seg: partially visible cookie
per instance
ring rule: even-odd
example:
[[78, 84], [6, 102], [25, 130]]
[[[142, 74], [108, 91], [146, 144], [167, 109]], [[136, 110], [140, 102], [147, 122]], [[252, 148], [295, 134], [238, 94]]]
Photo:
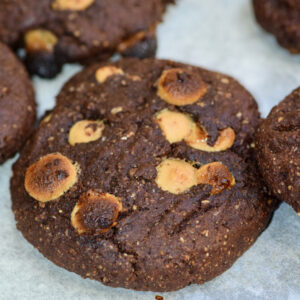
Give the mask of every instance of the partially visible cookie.
[[297, 0], [281, 0], [282, 2], [287, 4], [288, 5], [292, 8], [296, 9], [300, 9], [300, 2]]
[[258, 236], [266, 227], [276, 206], [276, 202], [267, 193], [258, 173], [252, 156], [253, 142], [252, 137], [260, 121], [256, 102], [240, 84], [230, 77], [195, 67], [169, 61], [126, 59], [118, 62], [92, 65], [75, 76], [65, 85], [58, 97], [56, 108], [44, 118], [15, 165], [11, 185], [13, 208], [19, 230], [41, 253], [58, 265], [83, 276], [100, 281], [106, 285], [141, 290], [164, 291], [176, 290], [193, 283], [200, 284], [213, 278], [228, 269], [254, 242]]
[[253, 0], [255, 14], [258, 21], [264, 29], [271, 33], [275, 35], [280, 45], [288, 49], [292, 53], [300, 53], [300, 2], [297, 0]]
[[155, 56], [156, 50], [156, 26], [161, 20], [167, 4], [173, 2], [172, 0], [149, 0], [145, 1], [127, 0], [24, 0], [5, 1], [1, 0], [0, 5], [0, 41], [17, 48], [23, 46], [26, 50], [25, 62], [30, 72], [47, 78], [54, 77], [60, 70], [63, 63], [70, 62], [88, 63], [94, 60], [106, 59], [116, 52], [124, 56], [130, 56], [142, 58]]
[[0, 43], [0, 164], [15, 154], [20, 148], [31, 133], [32, 132], [35, 119], [35, 107], [34, 94], [32, 86], [25, 69], [12, 52], [4, 45]]
[[298, 88], [271, 111], [268, 117], [263, 121], [258, 130], [256, 139], [257, 161], [258, 159], [260, 169], [267, 183], [274, 194], [279, 198], [288, 203], [300, 214], [300, 88]]

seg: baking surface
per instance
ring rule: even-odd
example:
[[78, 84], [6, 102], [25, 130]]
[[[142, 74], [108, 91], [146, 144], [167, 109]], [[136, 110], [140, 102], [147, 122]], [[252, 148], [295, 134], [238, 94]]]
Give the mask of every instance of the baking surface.
[[[255, 22], [249, 0], [179, 0], [178, 5], [169, 8], [165, 21], [158, 29], [159, 45], [158, 57], [172, 59], [201, 66], [234, 76], [252, 93], [258, 102], [260, 110], [263, 116], [296, 87], [300, 86], [300, 55], [293, 56], [278, 46], [274, 38], [262, 30]], [[215, 279], [200, 286], [194, 285], [173, 293], [160, 293], [165, 300], [240, 299], [287, 299], [292, 300], [300, 299], [300, 219], [288, 205], [282, 204], [275, 214], [270, 225], [257, 241], [227, 272]], [[0, 300], [23, 299], [65, 299], [96, 299], [107, 300], [116, 299], [125, 300], [129, 299], [154, 300], [157, 293], [134, 292], [123, 289], [112, 289], [92, 280], [85, 280], [76, 275], [58, 267], [46, 259], [28, 244], [16, 229], [11, 204], [9, 189], [9, 179], [14, 158], [0, 167]], [[40, 117], [44, 111], [53, 107], [56, 95], [65, 81], [81, 67], [72, 65], [65, 67], [63, 73], [55, 80], [48, 81], [34, 78]]]

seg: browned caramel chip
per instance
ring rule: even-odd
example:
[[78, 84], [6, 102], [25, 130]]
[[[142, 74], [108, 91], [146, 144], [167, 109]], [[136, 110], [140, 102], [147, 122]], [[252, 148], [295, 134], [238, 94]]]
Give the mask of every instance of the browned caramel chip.
[[177, 68], [175, 68], [164, 71], [161, 76], [158, 83], [158, 96], [167, 102], [174, 105], [181, 106], [192, 104], [199, 100], [203, 97], [206, 92], [206, 88], [205, 84], [201, 78], [198, 74], [189, 70]]
[[30, 52], [39, 51], [43, 51], [52, 52], [54, 48], [58, 41], [56, 36], [50, 31], [42, 29], [35, 29], [28, 31], [25, 35], [25, 46], [27, 51]]
[[50, 201], [58, 198], [71, 188], [78, 180], [79, 167], [66, 157], [59, 153], [53, 153], [45, 156], [29, 167], [26, 172], [25, 179], [25, 188], [29, 195], [35, 199], [39, 201], [44, 202]]
[[75, 144], [82, 143], [87, 143], [98, 140], [102, 135], [105, 126], [104, 125], [103, 121], [83, 120], [74, 124], [70, 130], [68, 140], [70, 145], [74, 146]]
[[96, 75], [96, 80], [100, 83], [104, 83], [108, 78], [114, 75], [124, 75], [124, 73], [122, 69], [112, 66], [106, 66], [99, 68], [96, 72], [95, 77]]
[[197, 177], [196, 170], [191, 164], [184, 161], [172, 158], [163, 160], [157, 168], [157, 173], [156, 182], [159, 187], [163, 190], [175, 194], [180, 194], [186, 191], [192, 187], [192, 186], [197, 185]]
[[91, 190], [81, 195], [80, 199], [73, 209], [71, 216], [71, 224], [76, 230], [79, 234], [88, 234], [97, 235], [109, 231], [112, 227], [116, 225], [115, 221], [117, 220], [119, 213], [122, 209], [122, 204], [119, 198], [118, 198], [113, 195], [105, 193], [101, 193]]
[[56, 0], [52, 2], [52, 8], [55, 10], [67, 10], [78, 11], [87, 9], [87, 8], [93, 4], [95, 0]]
[[197, 178], [198, 184], [205, 184], [212, 185], [211, 194], [217, 194], [224, 190], [225, 189], [230, 188], [235, 185], [235, 179], [229, 170], [226, 166], [219, 162], [214, 162], [202, 166], [198, 171], [197, 169]]
[[233, 129], [229, 127], [220, 131], [220, 134], [216, 142], [213, 146], [208, 145], [207, 142], [207, 132], [202, 128], [194, 124], [193, 130], [192, 130], [190, 135], [185, 138], [186, 143], [193, 148], [204, 151], [209, 152], [216, 152], [223, 151], [228, 149], [234, 144], [235, 138], [235, 133]]
[[190, 117], [183, 113], [175, 112], [166, 109], [156, 114], [155, 119], [160, 127], [164, 135], [168, 142], [173, 143], [179, 142], [191, 134], [194, 125], [193, 121]]

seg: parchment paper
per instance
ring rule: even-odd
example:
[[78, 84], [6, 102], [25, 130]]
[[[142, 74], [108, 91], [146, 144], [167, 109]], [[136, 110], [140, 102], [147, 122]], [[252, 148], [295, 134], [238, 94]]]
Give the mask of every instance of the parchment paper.
[[[294, 57], [279, 47], [272, 36], [267, 34], [254, 22], [250, 0], [179, 0], [178, 6], [169, 8], [165, 21], [159, 28], [159, 57], [174, 59], [205, 67], [232, 75], [248, 88], [258, 101], [261, 113], [265, 116], [269, 110], [300, 84], [300, 55]], [[177, 292], [161, 294], [166, 300], [235, 299], [251, 300], [260, 299], [300, 299], [300, 218], [287, 204], [282, 204], [276, 213], [269, 227], [260, 237], [251, 249], [238, 260], [232, 268], [217, 278], [201, 286], [193, 285]], [[16, 229], [11, 207], [9, 188], [9, 179], [14, 158], [0, 167], [0, 299], [10, 300], [61, 299], [99, 299], [104, 300], [121, 299], [130, 299], [153, 300], [158, 293], [147, 293], [108, 288], [97, 282], [83, 279], [76, 275], [58, 267], [47, 260], [27, 243]], [[48, 81], [34, 78], [40, 114], [54, 106], [54, 98], [64, 81], [80, 69], [80, 66], [65, 66], [63, 73], [56, 80]]]

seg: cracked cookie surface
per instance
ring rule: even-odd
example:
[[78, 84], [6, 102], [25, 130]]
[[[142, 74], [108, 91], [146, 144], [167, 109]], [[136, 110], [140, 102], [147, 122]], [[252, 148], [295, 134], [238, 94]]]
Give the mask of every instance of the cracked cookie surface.
[[0, 41], [14, 48], [26, 48], [25, 62], [30, 72], [48, 78], [54, 77], [60, 71], [63, 64], [69, 62], [89, 63], [94, 61], [108, 58], [117, 52], [124, 56], [144, 58], [155, 56], [157, 44], [156, 37], [156, 26], [161, 20], [167, 5], [174, 1], [156, 0], [139, 1], [135, 0], [25, 0], [0, 0]]
[[[250, 247], [269, 222], [276, 203], [265, 191], [252, 160], [252, 137], [260, 120], [255, 99], [237, 82], [228, 76], [199, 68], [170, 61], [126, 59], [118, 62], [92, 65], [76, 75], [67, 82], [58, 96], [56, 106], [50, 115], [45, 116], [15, 165], [11, 185], [13, 206], [18, 228], [29, 242], [54, 263], [82, 276], [98, 280], [107, 285], [141, 290], [164, 291], [176, 290], [193, 283], [200, 284], [215, 277], [229, 268], [240, 255]], [[52, 153], [53, 162], [44, 164], [36, 183], [45, 177], [45, 182], [39, 190], [47, 188], [48, 178], [57, 174], [57, 184], [51, 185], [54, 193], [60, 196], [47, 202], [42, 202], [29, 196], [24, 187], [28, 169], [42, 158]], [[167, 70], [173, 70], [168, 89], [168, 100], [174, 96], [181, 99], [179, 105], [173, 105], [160, 97], [159, 86], [161, 77]], [[67, 184], [70, 171], [64, 173], [60, 162], [54, 160], [57, 155], [79, 169], [74, 185]], [[190, 104], [191, 86], [195, 76], [201, 85], [201, 93]], [[185, 141], [196, 127], [201, 133], [192, 135], [195, 142], [206, 145], [203, 149], [194, 148]], [[229, 127], [235, 136], [229, 135], [230, 142], [220, 141], [220, 132]], [[87, 140], [83, 135], [93, 135], [97, 130], [97, 124], [101, 124], [101, 132], [96, 139]], [[99, 70], [119, 70], [107, 76], [99, 78]], [[70, 138], [79, 127], [77, 143], [70, 143]], [[86, 120], [96, 122], [95, 126], [88, 129]], [[183, 130], [176, 131], [182, 121], [184, 126]], [[83, 120], [80, 127], [74, 125]], [[175, 130], [170, 136], [173, 125]], [[197, 90], [193, 83], [192, 90]]]
[[0, 42], [0, 164], [15, 154], [20, 148], [31, 133], [33, 129], [35, 118], [35, 105], [33, 88], [24, 67], [10, 50]]
[[268, 117], [263, 121], [258, 130], [256, 137], [256, 151], [260, 169], [267, 183], [272, 191], [277, 197], [291, 205], [300, 216], [300, 88], [298, 88], [283, 100], [280, 104], [273, 108]]

